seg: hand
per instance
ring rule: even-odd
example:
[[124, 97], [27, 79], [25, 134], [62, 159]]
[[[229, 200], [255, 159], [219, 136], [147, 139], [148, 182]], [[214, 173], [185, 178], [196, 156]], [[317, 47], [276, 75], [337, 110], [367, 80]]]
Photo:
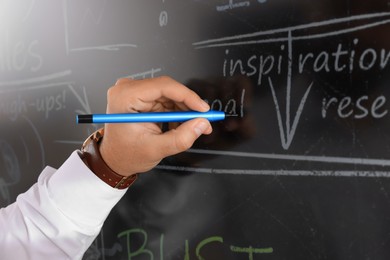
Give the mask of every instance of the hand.
[[[111, 169], [121, 175], [125, 176], [148, 171], [158, 164], [163, 158], [172, 155], [182, 152], [190, 148], [198, 137], [203, 134], [211, 134], [212, 128], [208, 120], [202, 118], [198, 118], [183, 123], [179, 125], [175, 124], [177, 127], [163, 133], [160, 124], [152, 123], [105, 124], [105, 134], [100, 145], [100, 151], [104, 160]], [[157, 112], [181, 110], [193, 110], [202, 112], [206, 112], [210, 109], [207, 103], [202, 100], [197, 94], [188, 88], [168, 77], [157, 78], [141, 80], [121, 79], [117, 81], [115, 85], [108, 90], [107, 97], [107, 113], [127, 113], [150, 112]]]

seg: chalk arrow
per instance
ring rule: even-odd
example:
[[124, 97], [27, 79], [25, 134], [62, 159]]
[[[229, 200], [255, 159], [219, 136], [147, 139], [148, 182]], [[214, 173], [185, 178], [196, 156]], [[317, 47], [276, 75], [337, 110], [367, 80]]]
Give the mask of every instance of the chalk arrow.
[[[85, 86], [82, 87], [82, 92], [83, 92], [82, 96], [75, 90], [73, 86], [69, 84], [68, 87], [79, 102], [81, 104], [82, 108], [83, 109], [77, 109], [74, 111], [78, 114], [92, 114], [87, 95]], [[90, 128], [88, 128], [88, 134], [90, 134], [99, 128], [97, 124], [92, 124], [91, 123]]]
[[288, 33], [288, 66], [287, 75], [286, 108], [286, 118], [285, 116], [286, 121], [285, 125], [286, 129], [284, 130], [281, 113], [278, 100], [276, 96], [274, 87], [272, 82], [271, 77], [268, 77], [268, 81], [271, 89], [272, 95], [276, 110], [282, 146], [286, 151], [289, 148], [294, 137], [296, 129], [306, 101], [311, 88], [313, 84], [313, 82], [310, 84], [301, 100], [298, 108], [295, 115], [292, 125], [290, 125], [290, 119], [291, 113], [290, 109], [291, 103], [292, 74], [292, 35], [291, 30]]
[[[280, 134], [281, 141], [282, 143], [282, 147], [286, 150], [288, 150], [294, 137], [299, 121], [301, 115], [306, 101], [311, 88], [313, 84], [313, 82], [310, 84], [301, 100], [293, 121], [293, 123], [290, 127], [290, 115], [289, 108], [287, 109], [288, 111], [286, 114], [286, 130], [284, 130], [284, 126], [283, 124], [282, 117], [279, 105], [272, 82], [271, 78], [269, 77], [268, 79], [272, 94], [273, 99], [275, 106]], [[290, 100], [290, 96], [287, 96], [287, 99]]]
[[87, 94], [86, 96], [86, 91], [85, 87], [82, 87], [83, 93], [83, 97], [77, 93], [77, 92], [72, 85], [69, 84], [68, 87], [77, 99], [81, 105], [83, 109], [84, 110], [77, 109], [79, 110], [75, 110], [76, 113], [81, 114], [92, 114], [91, 109], [89, 104]]

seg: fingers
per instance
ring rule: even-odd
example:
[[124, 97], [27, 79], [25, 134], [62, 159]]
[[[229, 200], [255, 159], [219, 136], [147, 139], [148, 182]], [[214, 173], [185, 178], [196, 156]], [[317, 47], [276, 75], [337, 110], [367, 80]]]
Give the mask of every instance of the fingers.
[[209, 110], [208, 104], [201, 99], [196, 93], [180, 83], [166, 76], [157, 78], [140, 80], [133, 80], [126, 78], [120, 79], [116, 82], [115, 86], [110, 89], [110, 92], [115, 92], [114, 97], [121, 95], [121, 100], [125, 100], [129, 103], [121, 105], [130, 107], [130, 110], [144, 112], [150, 111], [153, 107], [156, 110], [164, 107], [168, 110], [169, 107], [175, 107], [181, 110], [194, 110], [203, 112]]
[[209, 134], [213, 131], [210, 122], [207, 120], [202, 118], [198, 118], [183, 123], [175, 129], [166, 132], [160, 135], [153, 136], [153, 140], [152, 141], [160, 154], [161, 157], [164, 157], [176, 154], [184, 151], [190, 148], [196, 140], [199, 137], [203, 134]]

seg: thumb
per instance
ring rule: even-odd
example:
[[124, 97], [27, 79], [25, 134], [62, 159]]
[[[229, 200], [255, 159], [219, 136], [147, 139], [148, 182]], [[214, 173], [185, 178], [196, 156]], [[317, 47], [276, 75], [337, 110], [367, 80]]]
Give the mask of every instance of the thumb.
[[213, 131], [210, 122], [207, 120], [202, 118], [198, 118], [183, 123], [175, 129], [170, 130], [160, 135], [156, 136], [157, 147], [160, 147], [163, 158], [164, 157], [176, 154], [184, 151], [190, 148], [197, 139], [199, 137], [203, 134], [209, 134]]

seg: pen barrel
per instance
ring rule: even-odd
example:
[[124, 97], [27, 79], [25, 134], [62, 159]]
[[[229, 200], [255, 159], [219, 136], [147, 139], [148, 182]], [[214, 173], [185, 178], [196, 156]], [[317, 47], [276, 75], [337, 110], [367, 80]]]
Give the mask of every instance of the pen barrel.
[[178, 112], [156, 112], [138, 113], [116, 114], [104, 114], [82, 115], [77, 115], [77, 123], [133, 123], [152, 122], [156, 123], [169, 122], [182, 122], [190, 120], [196, 118], [204, 118], [210, 121], [224, 120], [225, 116], [225, 113], [221, 111], [216, 111], [212, 110], [207, 112], [187, 111]]

